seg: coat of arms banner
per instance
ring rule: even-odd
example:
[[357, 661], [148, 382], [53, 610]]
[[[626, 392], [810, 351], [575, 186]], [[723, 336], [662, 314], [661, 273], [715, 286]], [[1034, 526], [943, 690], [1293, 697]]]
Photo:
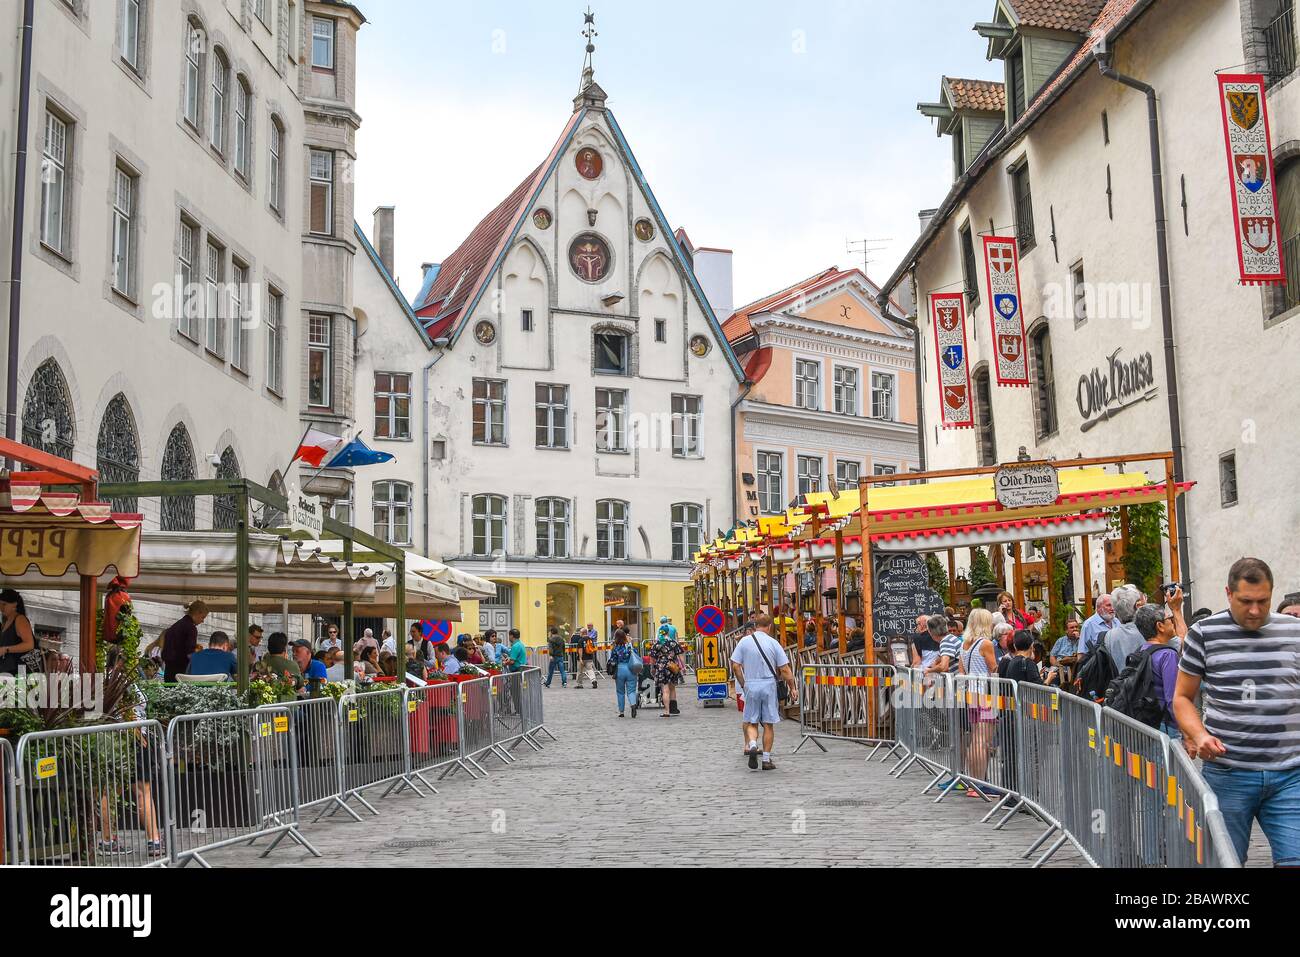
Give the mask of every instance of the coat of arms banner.
[[1233, 217], [1241, 282], [1250, 285], [1282, 284], [1286, 282], [1274, 184], [1271, 138], [1262, 74], [1222, 74], [1217, 77], [1233, 201]]
[[930, 298], [931, 319], [935, 336], [936, 357], [938, 366], [939, 403], [943, 428], [974, 428], [974, 420], [967, 346], [964, 295], [960, 293], [931, 293]]
[[998, 385], [1006, 386], [1029, 386], [1029, 380], [1019, 274], [1018, 246], [1015, 238], [1009, 237], [987, 236], [983, 241], [989, 297], [989, 309]]

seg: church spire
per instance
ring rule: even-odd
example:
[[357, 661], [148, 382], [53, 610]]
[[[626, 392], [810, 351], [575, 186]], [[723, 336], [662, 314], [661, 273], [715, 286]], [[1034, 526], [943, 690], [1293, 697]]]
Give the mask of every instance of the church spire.
[[574, 101], [575, 111], [586, 108], [600, 110], [605, 108], [606, 95], [602, 88], [594, 81], [594, 71], [593, 58], [595, 50], [594, 38], [599, 35], [595, 27], [595, 15], [589, 6], [584, 15], [584, 29], [581, 35], [586, 39], [584, 60], [579, 92]]

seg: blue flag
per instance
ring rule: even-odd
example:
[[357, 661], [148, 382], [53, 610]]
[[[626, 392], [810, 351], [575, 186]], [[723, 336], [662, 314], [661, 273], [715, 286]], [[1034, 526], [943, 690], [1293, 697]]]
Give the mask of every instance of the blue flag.
[[325, 467], [330, 468], [352, 468], [369, 465], [382, 464], [393, 460], [394, 456], [390, 453], [377, 451], [369, 447], [359, 438], [355, 438], [340, 449], [327, 463]]

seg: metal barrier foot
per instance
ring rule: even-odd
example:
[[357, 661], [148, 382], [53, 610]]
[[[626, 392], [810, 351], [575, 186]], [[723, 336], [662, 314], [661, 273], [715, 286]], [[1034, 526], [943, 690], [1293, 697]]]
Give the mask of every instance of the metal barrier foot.
[[534, 735], [538, 732], [544, 732], [552, 742], [557, 742], [558, 740], [545, 725], [540, 725], [529, 733]]
[[517, 758], [512, 755], [505, 749], [498, 744], [492, 746], [489, 752], [495, 754], [499, 757], [508, 765], [516, 762]]
[[[980, 821], [981, 824], [986, 823], [1009, 801], [1013, 799], [1013, 793], [1007, 792], [1002, 797], [986, 814]], [[1013, 814], [1015, 809], [1013, 807]]]
[[1058, 849], [1065, 844], [1068, 839], [1068, 835], [1062, 834], [1058, 839], [1032, 866], [1033, 870], [1041, 867]]
[[1010, 819], [1026, 805], [1024, 797], [1018, 799], [1016, 803], [1012, 806], [1004, 817], [994, 826], [994, 830], [1001, 830], [1010, 820]]
[[440, 793], [435, 786], [424, 777], [421, 771], [415, 771], [413, 775], [430, 790], [435, 795]]
[[354, 798], [360, 803], [376, 817], [380, 816], [378, 810], [366, 800], [360, 791], [353, 791], [345, 795], [342, 802], [346, 805], [346, 798]]
[[820, 749], [822, 753], [828, 753], [827, 748], [820, 743], [816, 738], [806, 735], [805, 735], [798, 746], [794, 749], [793, 754], [798, 754], [802, 747], [811, 741], [813, 743]]
[[[933, 803], [940, 803], [951, 791], [957, 787], [959, 780], [955, 775], [936, 798]], [[922, 793], [926, 793], [924, 790]]]
[[[361, 823], [363, 819], [337, 795], [331, 798], [329, 802], [323, 806], [320, 812], [312, 822], [314, 824], [318, 823], [322, 818], [326, 816], [332, 817], [340, 809], [348, 813], [357, 823]], [[326, 814], [327, 808], [330, 813]]]
[[[941, 769], [930, 782], [922, 791], [921, 794], [925, 795], [943, 779], [949, 772]], [[955, 775], [949, 785], [949, 789], [955, 785], [956, 780]]]
[[265, 859], [281, 842], [285, 837], [289, 837], [307, 850], [315, 857], [319, 858], [323, 856], [298, 830], [296, 826], [290, 825], [280, 832], [268, 848], [258, 856]]

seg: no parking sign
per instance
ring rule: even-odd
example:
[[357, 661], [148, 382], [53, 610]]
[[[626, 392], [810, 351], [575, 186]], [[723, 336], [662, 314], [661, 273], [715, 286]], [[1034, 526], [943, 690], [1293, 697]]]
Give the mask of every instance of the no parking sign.
[[446, 642], [451, 638], [452, 622], [444, 620], [431, 620], [427, 619], [419, 621], [421, 632], [424, 638], [434, 644], [441, 644]]
[[721, 609], [715, 605], [704, 605], [697, 610], [694, 616], [694, 623], [697, 633], [707, 636], [718, 635], [724, 628], [724, 615]]

